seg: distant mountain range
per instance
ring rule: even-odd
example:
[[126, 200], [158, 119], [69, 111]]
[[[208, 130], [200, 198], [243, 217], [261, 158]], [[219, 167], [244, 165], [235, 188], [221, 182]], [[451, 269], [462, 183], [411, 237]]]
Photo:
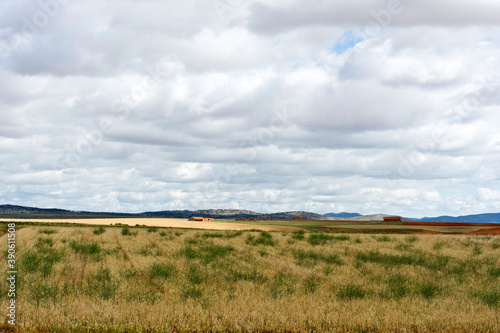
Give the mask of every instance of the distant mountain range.
[[267, 214], [247, 210], [231, 209], [184, 210], [160, 211], [153, 212], [131, 213], [85, 212], [87, 211], [75, 211], [51, 208], [49, 209], [28, 207], [12, 205], [0, 205], [0, 217], [3, 218], [60, 218], [121, 218], [127, 217], [176, 218], [188, 218], [194, 216], [198, 216], [211, 217], [221, 219], [231, 219], [241, 217], [245, 218], [266, 219], [292, 219], [296, 216], [304, 216], [311, 220], [323, 220], [330, 219], [334, 220], [334, 218], [315, 213], [299, 211], [273, 213]]
[[352, 213], [342, 212], [340, 213], [331, 213], [323, 214], [326, 216], [340, 218], [350, 218], [355, 217], [362, 216], [361, 214], [357, 213]]
[[429, 221], [438, 222], [460, 222], [479, 223], [483, 223], [500, 222], [500, 213], [484, 213], [486, 214], [467, 215], [454, 217], [452, 216], [426, 217], [419, 219], [412, 219], [413, 221], [426, 222], [431, 222]]
[[[271, 213], [260, 213], [248, 210], [232, 209], [181, 210], [162, 211], [134, 213], [94, 212], [68, 210], [53, 208], [46, 209], [42, 208], [28, 207], [6, 204], [8, 205], [0, 205], [0, 218], [31, 218], [29, 219], [44, 218], [112, 218], [138, 217], [175, 218], [188, 218], [194, 216], [198, 216], [211, 217], [219, 219], [232, 219], [240, 217], [246, 218], [265, 219], [292, 219], [296, 216], [302, 216], [306, 217], [310, 220], [349, 220], [360, 221], [364, 220], [381, 221], [386, 214], [380, 214], [362, 215], [358, 213], [351, 213], [345, 212], [337, 213], [319, 214], [310, 212], [298, 211]], [[489, 213], [454, 217], [452, 216], [425, 217], [420, 219], [412, 218], [402, 218], [405, 220], [424, 222], [460, 222], [481, 223], [500, 222], [500, 213]]]

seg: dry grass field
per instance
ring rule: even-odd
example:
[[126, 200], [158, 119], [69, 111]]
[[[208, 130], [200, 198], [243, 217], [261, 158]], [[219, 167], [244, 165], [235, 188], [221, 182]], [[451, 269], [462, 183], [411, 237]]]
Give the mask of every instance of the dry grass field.
[[[431, 235], [388, 235], [317, 233], [304, 232], [226, 231], [121, 227], [48, 227], [28, 226], [17, 231], [18, 297], [18, 328], [20, 332], [500, 332], [500, 236]], [[3, 278], [0, 282], [0, 305], [3, 310], [7, 305], [7, 281]], [[0, 242], [0, 247], [5, 259], [7, 244], [5, 234]], [[1, 260], [0, 269], [7, 272], [6, 260]], [[9, 329], [5, 321], [2, 328]]]

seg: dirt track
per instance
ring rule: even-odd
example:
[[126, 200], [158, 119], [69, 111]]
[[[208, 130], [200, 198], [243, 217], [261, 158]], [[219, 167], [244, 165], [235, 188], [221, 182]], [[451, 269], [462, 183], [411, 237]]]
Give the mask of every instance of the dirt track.
[[141, 225], [163, 227], [186, 228], [222, 230], [243, 230], [256, 229], [266, 231], [291, 231], [298, 230], [301, 228], [285, 226], [272, 226], [250, 225], [242, 223], [207, 222], [196, 222], [185, 219], [159, 218], [121, 218], [85, 219], [5, 219], [0, 219], [4, 221], [25, 222], [37, 222], [60, 223], [76, 223], [96, 225], [109, 225], [119, 223], [135, 226], [137, 224]]

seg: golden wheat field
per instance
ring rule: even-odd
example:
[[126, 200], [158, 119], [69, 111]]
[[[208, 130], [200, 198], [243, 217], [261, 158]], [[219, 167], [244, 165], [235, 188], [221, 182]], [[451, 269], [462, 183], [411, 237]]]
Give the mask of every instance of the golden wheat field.
[[[500, 236], [331, 234], [306, 232], [222, 231], [127, 227], [49, 227], [27, 226], [17, 231], [17, 315], [19, 332], [500, 332]], [[7, 308], [7, 282], [4, 278], [0, 284], [1, 308]], [[4, 234], [0, 247], [6, 258], [7, 240]], [[0, 270], [7, 271], [6, 260], [1, 260]], [[9, 327], [6, 319], [1, 326], [7, 331]]]

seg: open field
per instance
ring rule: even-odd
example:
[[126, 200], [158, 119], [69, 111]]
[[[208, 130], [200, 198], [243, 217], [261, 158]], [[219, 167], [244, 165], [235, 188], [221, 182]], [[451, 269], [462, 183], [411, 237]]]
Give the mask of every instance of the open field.
[[[19, 332], [322, 332], [500, 332], [500, 236], [434, 235], [388, 235], [313, 233], [306, 232], [222, 231], [122, 227], [53, 227], [26, 226], [17, 231]], [[0, 283], [0, 306], [5, 310], [7, 303], [7, 283], [4, 278]], [[6, 236], [1, 236], [0, 249], [5, 256]], [[3, 259], [0, 269], [7, 270]]]
[[298, 229], [288, 225], [281, 225], [257, 226], [245, 223], [211, 222], [201, 222], [189, 221], [186, 219], [162, 218], [97, 218], [93, 219], [0, 219], [0, 221], [27, 222], [54, 223], [73, 223], [93, 225], [111, 225], [116, 223], [129, 225], [130, 226], [140, 225], [160, 227], [181, 228], [205, 229], [216, 230], [244, 230], [257, 229], [267, 231], [292, 231]]
[[498, 225], [485, 226], [465, 225], [452, 225], [446, 226], [420, 223], [419, 225], [407, 225], [403, 222], [384, 222], [368, 221], [364, 222], [358, 221], [353, 222], [317, 221], [312, 220], [306, 221], [291, 221], [287, 220], [281, 221], [240, 221], [219, 219], [214, 222], [196, 222], [185, 219], [163, 218], [101, 218], [79, 219], [4, 219], [0, 218], [0, 221], [29, 222], [50, 223], [60, 223], [65, 225], [72, 224], [103, 225], [124, 224], [131, 226], [139, 225], [161, 227], [218, 230], [249, 230], [256, 229], [266, 231], [295, 231], [301, 229], [313, 231], [360, 233], [400, 233], [404, 234], [409, 233], [433, 233], [458, 234], [475, 233], [490, 230], [494, 233], [498, 234]]

